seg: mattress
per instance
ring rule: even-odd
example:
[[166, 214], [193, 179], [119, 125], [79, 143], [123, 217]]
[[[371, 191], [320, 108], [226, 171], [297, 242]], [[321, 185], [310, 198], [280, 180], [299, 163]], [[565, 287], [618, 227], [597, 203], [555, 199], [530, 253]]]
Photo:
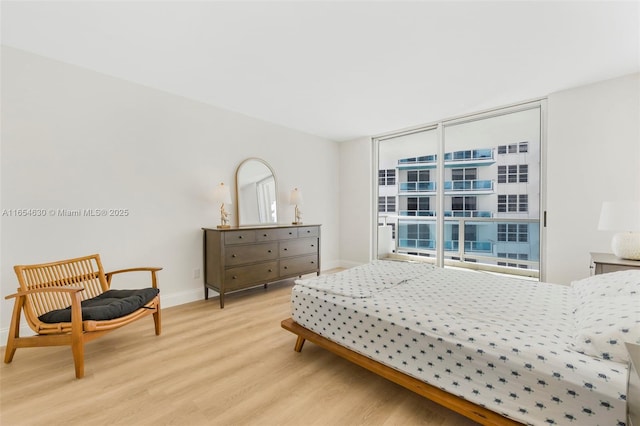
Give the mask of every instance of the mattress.
[[464, 399], [525, 424], [622, 425], [626, 423], [626, 384], [628, 369], [626, 364], [583, 354], [571, 348], [575, 333], [570, 294], [571, 287], [527, 281], [488, 273], [439, 268], [427, 264], [391, 261], [375, 261], [340, 273], [298, 280], [292, 290], [292, 317], [296, 323], [341, 345]]

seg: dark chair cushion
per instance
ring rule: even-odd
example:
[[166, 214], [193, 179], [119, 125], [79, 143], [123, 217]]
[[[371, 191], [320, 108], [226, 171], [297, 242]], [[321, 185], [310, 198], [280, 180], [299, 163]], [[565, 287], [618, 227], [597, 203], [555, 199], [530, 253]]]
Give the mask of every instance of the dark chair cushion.
[[[125, 316], [137, 310], [145, 305], [153, 299], [160, 291], [154, 288], [145, 288], [147, 289], [129, 290], [109, 290], [99, 296], [81, 302], [83, 320], [93, 320], [98, 321], [109, 320]], [[48, 323], [71, 322], [71, 307], [52, 311], [44, 314], [39, 317], [40, 321]]]

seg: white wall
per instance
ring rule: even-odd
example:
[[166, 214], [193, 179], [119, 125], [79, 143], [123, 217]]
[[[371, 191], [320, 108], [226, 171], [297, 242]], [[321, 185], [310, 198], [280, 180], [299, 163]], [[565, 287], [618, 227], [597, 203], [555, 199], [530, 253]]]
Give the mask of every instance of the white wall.
[[355, 266], [369, 261], [371, 257], [372, 203], [372, 143], [369, 137], [340, 143], [340, 196], [339, 200], [340, 220], [340, 249], [341, 257], [344, 266]]
[[566, 283], [589, 275], [590, 252], [611, 252], [610, 243], [613, 232], [597, 231], [601, 202], [609, 200], [640, 200], [640, 73], [626, 76], [548, 95], [547, 209], [548, 213], [546, 274], [546, 281]]
[[[601, 203], [606, 200], [640, 198], [640, 73], [548, 95], [548, 114], [547, 201], [548, 219], [545, 281], [563, 283], [589, 276], [590, 251], [610, 252], [611, 232], [597, 231], [597, 225]], [[355, 264], [369, 262], [371, 204], [370, 200], [371, 170], [358, 162], [371, 161], [371, 144], [368, 138], [340, 144], [340, 185], [344, 192], [341, 197], [340, 246], [343, 259]]]
[[[279, 216], [281, 223], [291, 223], [294, 207], [288, 205], [288, 194], [293, 187], [300, 187], [304, 194], [304, 222], [322, 224], [322, 268], [327, 269], [339, 266], [339, 219], [337, 203], [339, 148], [337, 143], [179, 97], [15, 49], [2, 47], [1, 209], [129, 209], [127, 217], [19, 217], [4, 215], [1, 219], [1, 301], [0, 332], [4, 343], [11, 314], [12, 301], [5, 301], [4, 296], [14, 292], [17, 286], [12, 265], [45, 262], [100, 252], [106, 270], [147, 265], [164, 267], [159, 276], [164, 307], [204, 298], [202, 279], [193, 279], [193, 269], [202, 268], [202, 228], [219, 225], [219, 210], [212, 197], [214, 187], [222, 181], [234, 187], [235, 169], [247, 157], [260, 157], [272, 165], [278, 182]], [[217, 302], [211, 304], [212, 310], [218, 309]]]

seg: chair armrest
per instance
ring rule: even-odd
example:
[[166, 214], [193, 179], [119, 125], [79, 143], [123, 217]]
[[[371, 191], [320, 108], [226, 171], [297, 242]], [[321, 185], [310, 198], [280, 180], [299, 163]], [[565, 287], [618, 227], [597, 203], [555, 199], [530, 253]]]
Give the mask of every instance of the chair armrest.
[[5, 296], [5, 299], [7, 299], [25, 296], [30, 294], [43, 293], [53, 293], [57, 292], [68, 293], [76, 293], [85, 289], [82, 287], [58, 287], [54, 288], [47, 288], [33, 289], [25, 291], [19, 291], [13, 294]]
[[157, 283], [156, 272], [164, 269], [160, 267], [138, 267], [136, 268], [131, 268], [119, 270], [114, 271], [106, 273], [105, 274], [109, 288], [110, 286], [113, 275], [121, 273], [132, 272], [146, 271], [151, 273], [152, 285], [153, 288], [157, 288]]

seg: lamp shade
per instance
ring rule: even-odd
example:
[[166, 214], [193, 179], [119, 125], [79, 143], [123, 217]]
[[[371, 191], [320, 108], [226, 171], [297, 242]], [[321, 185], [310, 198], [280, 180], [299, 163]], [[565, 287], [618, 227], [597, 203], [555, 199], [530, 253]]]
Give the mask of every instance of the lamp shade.
[[220, 183], [220, 185], [215, 188], [214, 193], [214, 199], [217, 203], [224, 204], [232, 204], [230, 190], [228, 186], [224, 185], [224, 183]]
[[303, 204], [303, 200], [302, 193], [298, 188], [294, 188], [291, 192], [290, 197], [290, 205], [301, 205]]
[[621, 202], [617, 202], [605, 201], [602, 206], [598, 227], [599, 230], [610, 231], [640, 231], [640, 202], [627, 201]]

